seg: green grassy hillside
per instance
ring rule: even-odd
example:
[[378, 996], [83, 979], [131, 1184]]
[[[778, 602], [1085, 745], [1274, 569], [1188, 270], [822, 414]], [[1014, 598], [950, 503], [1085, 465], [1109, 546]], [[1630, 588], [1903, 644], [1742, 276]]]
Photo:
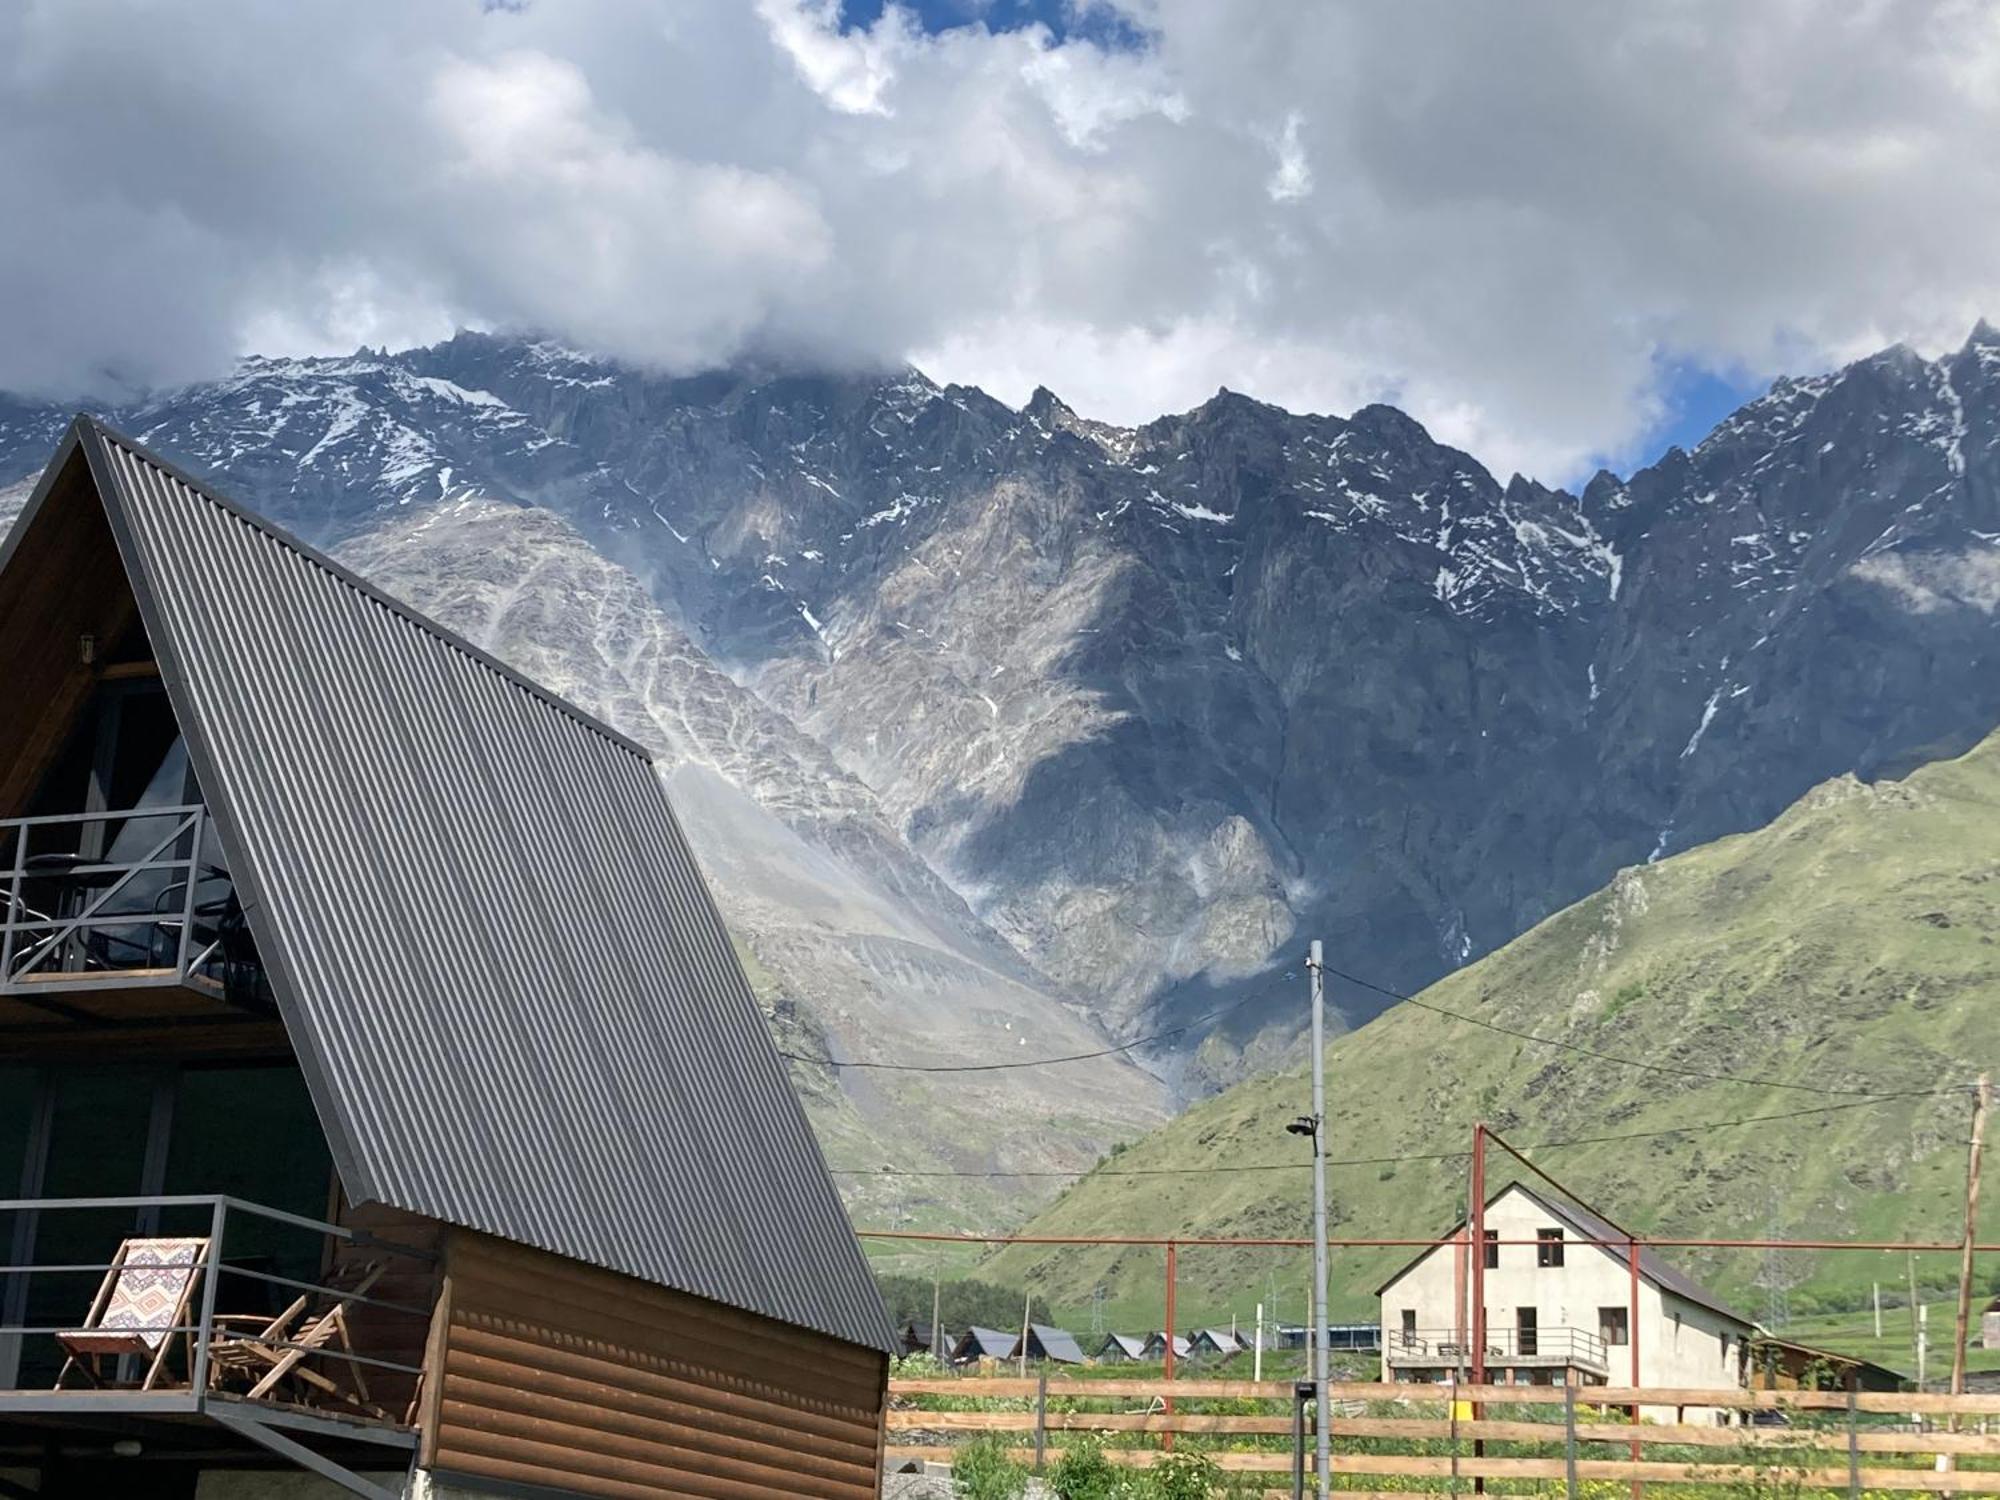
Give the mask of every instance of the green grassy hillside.
[[[1696, 1073], [1721, 1072], [1833, 1090], [1926, 1090], [1964, 1083], [2000, 1057], [1995, 1031], [2000, 967], [2000, 735], [1962, 756], [1874, 786], [1843, 778], [1818, 787], [1768, 827], [1634, 870], [1419, 998], [1505, 1027]], [[1642, 1231], [1685, 1236], [1956, 1240], [1970, 1094], [1877, 1101], [1638, 1069], [1502, 1034], [1405, 1004], [1328, 1047], [1330, 1158], [1370, 1160], [1329, 1170], [1334, 1233], [1357, 1237], [1419, 1236], [1444, 1229], [1463, 1207], [1466, 1161], [1406, 1159], [1464, 1150], [1474, 1121], [1484, 1119], [1521, 1145], [1611, 1136], [1625, 1139], [1543, 1147], [1533, 1158], [1612, 1218]], [[1253, 1080], [1213, 1098], [1099, 1166], [1023, 1230], [1043, 1234], [1296, 1236], [1309, 1232], [1310, 1181], [1303, 1147], [1282, 1125], [1310, 1107], [1307, 1080], [1301, 1073]], [[1687, 1268], [1762, 1317], [1779, 1282], [1795, 1319], [1866, 1305], [1871, 1281], [1905, 1284], [1905, 1258], [1880, 1252], [1798, 1253], [1707, 1252], [1680, 1256]], [[1162, 1252], [1143, 1248], [1014, 1246], [991, 1257], [980, 1274], [1040, 1289], [1058, 1308], [1083, 1309], [1102, 1285], [1116, 1326], [1156, 1321], [1162, 1298]], [[1179, 1256], [1186, 1318], [1246, 1317], [1259, 1299], [1299, 1318], [1307, 1272], [1304, 1251], [1191, 1248]], [[1335, 1315], [1373, 1316], [1372, 1288], [1408, 1251], [1339, 1252], [1333, 1271]], [[1917, 1276], [1933, 1294], [1953, 1282], [1955, 1256], [1918, 1257]], [[1987, 1191], [1988, 1238], [2000, 1237], [2000, 1192]], [[1328, 934], [1328, 963], [1339, 966], [1339, 934]], [[1159, 1176], [1167, 1168], [1228, 1169]]]

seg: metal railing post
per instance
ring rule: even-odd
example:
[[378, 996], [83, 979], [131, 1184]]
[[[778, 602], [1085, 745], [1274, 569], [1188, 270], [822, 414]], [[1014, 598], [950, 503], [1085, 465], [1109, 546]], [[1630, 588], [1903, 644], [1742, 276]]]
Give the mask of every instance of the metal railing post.
[[208, 1250], [203, 1275], [203, 1286], [190, 1363], [190, 1384], [197, 1405], [206, 1405], [209, 1358], [227, 1212], [227, 1200], [217, 1199], [212, 1209]]
[[197, 813], [191, 819], [190, 847], [184, 894], [180, 939], [176, 963], [176, 972], [186, 976], [192, 936], [200, 867], [202, 815]]
[[4, 938], [0, 940], [0, 984], [11, 978], [18, 914], [23, 908], [21, 889], [25, 874], [25, 867], [28, 827], [25, 823], [17, 827], [9, 890], [9, 899], [5, 922]]

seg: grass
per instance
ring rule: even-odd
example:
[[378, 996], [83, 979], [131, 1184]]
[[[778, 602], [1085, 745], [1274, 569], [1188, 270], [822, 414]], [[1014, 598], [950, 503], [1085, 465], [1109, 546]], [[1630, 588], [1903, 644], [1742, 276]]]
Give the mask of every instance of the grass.
[[[1328, 1047], [1328, 1142], [1333, 1233], [1353, 1237], [1416, 1237], [1443, 1231], [1463, 1209], [1466, 1165], [1461, 1153], [1481, 1116], [1518, 1143], [1540, 1143], [1534, 1159], [1613, 1218], [1649, 1233], [1709, 1238], [1793, 1237], [1953, 1241], [1959, 1237], [1968, 1097], [1924, 1092], [1962, 1083], [1999, 1057], [1988, 1018], [2000, 993], [2000, 736], [1963, 756], [1872, 787], [1845, 777], [1818, 788], [1768, 826], [1634, 871], [1425, 993], [1424, 1000], [1498, 1025], [1688, 1072], [1652, 1072], [1495, 1032], [1404, 1004]], [[1307, 1234], [1310, 1170], [1282, 1123], [1310, 1107], [1304, 1073], [1252, 1080], [1205, 1102], [1100, 1166], [1025, 1227], [1025, 1233], [1290, 1237]], [[1902, 1259], [1875, 1252], [1789, 1253], [1709, 1251], [1676, 1258], [1752, 1316], [1763, 1316], [1772, 1279], [1786, 1284], [1796, 1328], [1866, 1308], [1871, 1284], [1907, 1275]], [[1101, 1286], [1114, 1328], [1156, 1327], [1164, 1309], [1162, 1252], [1136, 1247], [1013, 1246], [991, 1257], [979, 1274], [1034, 1287], [1075, 1325]], [[1292, 1321], [1303, 1315], [1305, 1251], [1188, 1248], [1180, 1254], [1180, 1321], [1247, 1320], [1260, 1299]], [[1337, 1251], [1330, 1307], [1335, 1318], [1373, 1318], [1375, 1288], [1409, 1251]], [[1919, 1256], [1917, 1274], [1932, 1294], [1955, 1279], [1955, 1255]], [[1987, 1193], [1982, 1238], [2000, 1237], [2000, 1193]], [[1154, 1168], [1202, 1168], [1185, 1176], [1119, 1175]], [[1948, 1343], [1950, 1321], [1932, 1328], [1933, 1348]], [[1887, 1100], [1813, 1089], [1905, 1094]], [[1720, 1082], [1699, 1072], [1772, 1082]]]

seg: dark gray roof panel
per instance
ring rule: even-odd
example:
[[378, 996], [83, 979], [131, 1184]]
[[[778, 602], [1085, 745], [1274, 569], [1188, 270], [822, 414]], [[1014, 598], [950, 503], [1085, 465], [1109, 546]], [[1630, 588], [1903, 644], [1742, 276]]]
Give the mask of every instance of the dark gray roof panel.
[[173, 699], [350, 1196], [435, 1216], [884, 1350], [894, 1340], [875, 1285], [663, 787], [642, 750], [116, 434], [83, 420], [78, 427]]

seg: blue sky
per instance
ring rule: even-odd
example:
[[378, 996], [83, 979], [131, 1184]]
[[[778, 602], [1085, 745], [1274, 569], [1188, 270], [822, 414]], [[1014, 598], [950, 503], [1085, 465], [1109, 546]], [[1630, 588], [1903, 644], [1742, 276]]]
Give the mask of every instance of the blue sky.
[[[1638, 465], [1606, 464], [1621, 474], [1654, 461], [1674, 445], [1691, 451], [1714, 426], [1746, 402], [1764, 393], [1770, 383], [1735, 375], [1723, 375], [1694, 365], [1676, 364], [1665, 368], [1663, 398], [1669, 414], [1637, 447]], [[1812, 370], [1799, 370], [1796, 374], [1812, 374]]]
[[[904, 8], [914, 12], [926, 30], [934, 33], [962, 26], [981, 25], [994, 32], [1014, 31], [1035, 24], [1046, 25], [1059, 40], [1072, 37], [1101, 42], [1129, 43], [1137, 39], [1130, 28], [1109, 5], [1097, 3], [1074, 4], [1069, 0], [905, 0]], [[884, 10], [885, 0], [843, 0], [841, 10], [844, 27], [871, 26]]]

